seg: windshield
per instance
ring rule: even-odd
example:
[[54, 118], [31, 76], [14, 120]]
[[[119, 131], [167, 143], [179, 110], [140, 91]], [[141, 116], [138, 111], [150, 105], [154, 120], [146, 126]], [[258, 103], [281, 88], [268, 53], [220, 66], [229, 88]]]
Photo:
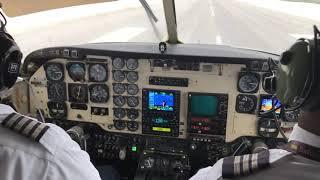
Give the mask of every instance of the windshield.
[[[320, 0], [202, 0], [175, 0], [178, 37], [181, 43], [226, 45], [259, 50], [279, 54], [285, 50], [295, 41], [301, 37], [311, 38], [313, 31], [312, 25], [320, 25]], [[16, 39], [25, 55], [37, 49], [53, 46], [62, 46], [104, 42], [152, 42], [156, 43], [167, 40], [168, 36], [162, 0], [146, 0], [152, 12], [158, 20], [157, 23], [144, 8], [139, 0], [122, 0], [106, 2], [102, 0], [90, 0], [81, 2], [76, 6], [70, 6], [74, 0], [67, 1], [61, 0], [52, 1], [32, 0], [26, 4], [17, 4], [20, 13], [26, 11], [31, 7], [37, 7], [36, 11], [40, 11], [49, 4], [56, 9], [8, 18], [8, 29]], [[7, 0], [10, 5], [15, 5], [16, 0]], [[6, 3], [4, 3], [4, 11], [6, 7]], [[84, 5], [86, 3], [94, 3]]]
[[179, 39], [185, 43], [210, 44], [227, 45], [260, 50], [278, 54], [289, 48], [289, 46], [299, 38], [313, 38], [313, 25], [320, 25], [320, 0], [190, 0], [188, 4], [183, 1], [176, 1]]
[[[76, 45], [88, 43], [113, 42], [159, 42], [164, 41], [167, 37], [167, 32], [162, 1], [156, 0], [147, 0], [148, 4], [159, 21], [155, 22], [145, 10], [139, 0], [128, 0], [110, 1], [111, 2], [96, 3], [55, 9], [8, 18], [7, 30], [12, 34], [19, 45], [25, 56], [29, 53], [35, 50], [47, 47]], [[70, 2], [79, 0], [71, 0], [67, 2], [64, 0], [56, 0], [54, 6], [63, 5], [67, 6], [71, 4]], [[41, 10], [45, 3], [40, 3], [44, 0], [31, 0], [38, 8], [35, 10]], [[88, 0], [92, 2], [97, 2], [102, 0]], [[19, 4], [19, 7], [23, 6], [23, 4]], [[11, 2], [13, 0], [7, 0]], [[5, 4], [4, 5], [5, 12]]]

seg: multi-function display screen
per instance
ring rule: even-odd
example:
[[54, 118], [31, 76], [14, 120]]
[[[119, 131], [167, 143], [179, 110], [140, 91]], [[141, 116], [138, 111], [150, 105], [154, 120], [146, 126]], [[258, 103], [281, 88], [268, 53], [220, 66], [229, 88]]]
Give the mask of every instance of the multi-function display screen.
[[[281, 104], [279, 100], [277, 99], [272, 99], [272, 97], [270, 96], [261, 96], [260, 103], [260, 114], [271, 110], [274, 108], [276, 109], [277, 108], [281, 106]], [[281, 108], [280, 108], [274, 112], [278, 115], [280, 115], [281, 111]]]
[[217, 114], [218, 103], [218, 99], [216, 96], [198, 95], [193, 95], [191, 99], [191, 114], [194, 118], [194, 116], [201, 117], [215, 117]]
[[148, 107], [150, 110], [167, 111], [174, 111], [174, 94], [172, 93], [163, 92], [159, 91], [149, 91], [148, 97], [149, 101], [148, 103]]

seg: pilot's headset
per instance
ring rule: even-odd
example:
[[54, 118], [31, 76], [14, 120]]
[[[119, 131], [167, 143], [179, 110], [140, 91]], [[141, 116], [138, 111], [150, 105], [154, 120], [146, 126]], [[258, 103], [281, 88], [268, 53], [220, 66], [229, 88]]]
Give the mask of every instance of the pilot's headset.
[[289, 111], [293, 111], [301, 108], [304, 110], [311, 111], [320, 110], [320, 38], [319, 40], [320, 33], [316, 26], [314, 26], [314, 40], [300, 39], [296, 42], [286, 51], [281, 55], [280, 61], [275, 72], [273, 76], [269, 77], [264, 80], [264, 85], [269, 91], [274, 92], [275, 97], [277, 97], [280, 101], [284, 110]]
[[15, 83], [18, 77], [19, 73], [20, 63], [21, 65], [22, 54], [18, 46], [11, 35], [7, 32], [5, 28], [7, 23], [6, 17], [4, 15], [1, 10], [1, 3], [0, 6], [0, 91], [7, 88], [11, 88]]

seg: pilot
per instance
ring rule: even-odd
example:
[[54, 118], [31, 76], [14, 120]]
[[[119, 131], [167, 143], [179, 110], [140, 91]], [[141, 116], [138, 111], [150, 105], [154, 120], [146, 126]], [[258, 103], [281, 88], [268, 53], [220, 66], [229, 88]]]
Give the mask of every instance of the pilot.
[[270, 180], [287, 179], [297, 179], [312, 180], [319, 179], [320, 175], [320, 104], [320, 47], [319, 32], [315, 26], [315, 38], [312, 40], [300, 39], [287, 51], [282, 54], [275, 76], [269, 79], [269, 86], [274, 85], [275, 94], [285, 106], [285, 110], [289, 110], [300, 109], [301, 113], [298, 124], [294, 126], [293, 130], [288, 140], [288, 143], [275, 149], [265, 150], [258, 153], [232, 157], [228, 157], [221, 159], [212, 166], [199, 170], [190, 180], [239, 179], [256, 179], [261, 180], [266, 179]]
[[[90, 161], [89, 155], [85, 152], [81, 150], [78, 144], [72, 140], [64, 130], [53, 124], [39, 122], [35, 119], [23, 115], [16, 112], [9, 106], [0, 103], [0, 180], [67, 180], [71, 179], [78, 180], [101, 180], [98, 172]], [[0, 30], [0, 94], [12, 87], [15, 83], [17, 79], [22, 55], [17, 45], [11, 35], [7, 33], [5, 29], [6, 21], [0, 21], [1, 25]], [[0, 8], [0, 15], [5, 18], [2, 13]]]

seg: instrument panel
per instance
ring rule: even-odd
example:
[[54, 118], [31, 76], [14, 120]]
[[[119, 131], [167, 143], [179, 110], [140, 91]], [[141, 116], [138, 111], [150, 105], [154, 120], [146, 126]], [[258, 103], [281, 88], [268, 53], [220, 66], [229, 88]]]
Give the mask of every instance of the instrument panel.
[[[262, 112], [272, 109], [274, 105], [278, 106], [280, 102], [274, 102], [270, 94], [264, 90], [262, 80], [270, 74], [266, 60], [255, 60], [252, 66], [246, 62], [240, 60], [236, 63], [193, 60], [186, 61], [182, 58], [174, 58], [162, 59], [149, 57], [125, 56], [111, 54], [107, 55], [84, 54], [84, 56], [73, 58], [62, 53], [61, 57], [51, 58], [36, 71], [30, 78], [30, 104], [37, 104], [37, 107], [44, 110], [44, 115], [48, 118], [66, 121], [88, 122], [96, 124], [106, 131], [111, 132], [180, 138], [184, 139], [192, 137], [218, 136], [224, 138], [226, 142], [230, 142], [240, 137], [249, 136], [278, 137], [279, 133], [265, 133], [269, 130], [273, 131], [275, 127], [264, 127], [269, 124], [264, 122], [274, 118], [271, 114], [265, 116]], [[290, 114], [284, 113], [279, 109], [276, 113], [287, 119], [285, 123], [295, 122], [297, 118], [297, 113]]]

